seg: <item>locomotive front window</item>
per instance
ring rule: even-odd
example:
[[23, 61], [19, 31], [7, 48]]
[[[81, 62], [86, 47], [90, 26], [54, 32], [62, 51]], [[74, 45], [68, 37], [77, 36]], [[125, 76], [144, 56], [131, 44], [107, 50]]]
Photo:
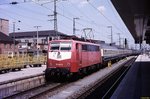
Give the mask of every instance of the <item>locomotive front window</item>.
[[71, 42], [61, 42], [60, 45], [60, 50], [71, 50]]
[[66, 51], [71, 50], [71, 47], [72, 43], [70, 42], [54, 42], [50, 44], [51, 48], [50, 50], [60, 50], [65, 51], [68, 50]]
[[61, 43], [51, 43], [51, 50], [59, 50], [60, 44]]

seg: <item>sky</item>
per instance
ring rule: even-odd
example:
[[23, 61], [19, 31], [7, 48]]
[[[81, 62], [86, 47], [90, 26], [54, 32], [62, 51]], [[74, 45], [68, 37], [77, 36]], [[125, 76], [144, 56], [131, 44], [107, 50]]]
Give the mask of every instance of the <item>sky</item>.
[[[71, 35], [73, 34], [73, 18], [80, 18], [75, 20], [76, 24], [76, 30], [77, 28], [76, 35], [79, 36], [84, 36], [84, 32], [93, 34], [94, 35], [94, 39], [98, 40], [102, 40], [106, 42], [106, 43], [110, 43], [111, 39], [110, 40], [111, 29], [107, 27], [112, 25], [113, 41], [117, 43], [115, 44], [119, 44], [119, 38], [118, 33], [120, 33], [121, 39], [121, 43], [123, 43], [123, 38], [127, 38], [129, 45], [130, 46], [134, 46], [134, 40], [131, 34], [128, 30], [120, 17], [112, 4], [110, 0], [57, 0], [57, 10], [58, 16], [57, 14], [58, 22], [58, 31], [66, 34]], [[42, 26], [40, 27], [39, 27], [39, 31], [42, 30], [53, 30], [53, 27], [54, 29], [52, 18], [53, 20], [53, 16], [49, 16], [47, 15], [52, 15], [54, 10], [54, 0], [0, 0], [0, 18], [8, 19], [9, 21], [9, 33], [13, 32], [13, 22], [15, 22], [15, 32], [30, 31], [36, 31], [36, 28], [33, 26]], [[92, 32], [87, 31], [83, 31], [84, 28], [92, 28]], [[18, 4], [9, 4], [13, 2], [18, 2]], [[20, 28], [20, 30], [17, 29]]]

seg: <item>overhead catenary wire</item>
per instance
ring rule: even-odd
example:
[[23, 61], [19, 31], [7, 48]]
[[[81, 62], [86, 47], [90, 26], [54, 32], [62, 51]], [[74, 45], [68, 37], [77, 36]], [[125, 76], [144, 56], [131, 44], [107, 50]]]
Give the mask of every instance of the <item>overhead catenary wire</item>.
[[[71, 21], [72, 23], [73, 19], [63, 14], [57, 12], [57, 14]], [[49, 11], [53, 11], [53, 10], [45, 6], [33, 1], [34, 3], [45, 8], [46, 9], [51, 10]], [[75, 22], [80, 25], [84, 28], [87, 28], [87, 26], [80, 23], [81, 22]], [[92, 23], [92, 25], [93, 25], [93, 24]], [[100, 32], [99, 31], [99, 33], [100, 33]]]
[[[10, 4], [14, 5], [18, 4], [25, 3], [33, 2], [33, 0], [26, 0], [22, 1], [18, 1], [20, 2], [14, 1], [10, 2], [2, 3], [0, 5], [10, 5]], [[37, 0], [40, 1], [46, 2], [44, 1], [50, 1], [48, 0]]]
[[124, 33], [124, 31], [123, 31], [119, 28], [117, 28], [119, 27], [115, 25], [117, 24], [115, 24], [106, 16], [100, 11], [91, 3], [87, 0], [88, 2], [91, 6], [92, 7], [97, 11], [110, 23], [117, 29], [121, 32]]
[[[85, 22], [91, 25], [91, 26], [96, 26], [97, 28], [104, 27], [106, 28], [107, 26], [100, 24], [94, 21], [93, 18], [90, 17], [88, 16], [84, 12], [77, 7], [70, 1], [69, 2], [75, 9], [76, 10], [81, 13], [79, 13], [86, 17], [85, 18], [84, 19], [82, 17], [80, 17], [80, 21], [82, 21]], [[105, 33], [108, 33], [105, 31]], [[100, 32], [97, 32], [97, 33], [100, 33]], [[103, 33], [101, 33], [103, 35]], [[85, 18], [87, 18], [85, 19]], [[72, 14], [72, 13], [71, 14]], [[86, 20], [87, 19], [87, 20]]]
[[[9, 16], [12, 20], [13, 18], [14, 23], [16, 21], [18, 21], [18, 19], [14, 17], [11, 16], [11, 15], [4, 13], [2, 14], [5, 14], [8, 18]], [[26, 23], [26, 22], [21, 23], [23, 22], [20, 23], [23, 24], [27, 27], [30, 27], [31, 29], [31, 25]], [[9, 27], [11, 28], [12, 31], [13, 28], [11, 24], [10, 25]], [[25, 27], [24, 26], [24, 28], [25, 28]]]
[[[23, 18], [26, 18], [26, 19], [38, 20], [38, 21], [40, 20], [40, 21], [43, 21], [42, 19], [36, 17], [29, 16], [22, 14], [13, 11], [13, 12], [12, 11], [8, 11], [9, 10], [3, 9], [3, 8], [0, 8], [4, 10], [1, 10], [3, 13], [10, 13], [15, 15], [22, 16]], [[5, 10], [5, 11], [4, 11]]]
[[[106, 0], [110, 6], [111, 7], [110, 10], [111, 8], [113, 15], [116, 17], [114, 18], [118, 18], [116, 20], [119, 24], [123, 30], [125, 30], [126, 33], [127, 31], [127, 29], [123, 28], [122, 23], [118, 20], [120, 20], [115, 13], [115, 12], [114, 8], [110, 2], [110, 0]], [[125, 25], [124, 25], [125, 27], [127, 26]], [[125, 35], [125, 34], [124, 33], [124, 35]]]
[[[92, 25], [99, 27], [97, 28], [101, 27], [105, 27], [107, 26], [97, 24], [96, 22], [95, 24], [95, 20], [94, 22], [93, 20], [94, 24], [92, 24], [92, 21], [89, 21], [85, 19], [80, 18], [81, 21], [86, 22]], [[66, 16], [59, 13], [62, 17], [63, 16], [71, 21], [72, 21], [72, 18]], [[80, 23], [81, 22], [75, 22], [84, 27], [86, 27], [86, 26]], [[86, 16], [89, 20], [90, 18]], [[73, 15], [74, 14], [70, 13], [71, 14]], [[78, 11], [78, 10], [77, 9], [77, 11]], [[100, 33], [100, 32], [99, 31], [99, 33]]]
[[[35, 18], [30, 17], [16, 13], [17, 12], [13, 13], [15, 12], [9, 12], [12, 13], [16, 15], [21, 16], [22, 16], [22, 17], [35, 20]], [[72, 20], [72, 19], [61, 14], [60, 15], [70, 20], [71, 22]], [[43, 7], [44, 7], [41, 3], [40, 5]], [[83, 26], [85, 26], [79, 23], [77, 24], [79, 24]], [[20, 8], [22, 9], [24, 8], [22, 8], [20, 6], [19, 10]], [[39, 21], [41, 19], [36, 19]], [[21, 3], [25, 3], [23, 2], [18, 2]], [[37, 2], [36, 4], [38, 4]], [[52, 9], [51, 11], [53, 11]], [[33, 2], [33, 1], [32, 0], [32, 2]], [[17, 5], [17, 7], [18, 7], [18, 6]], [[46, 6], [46, 8], [47, 8], [47, 7]], [[50, 10], [50, 9], [49, 8], [49, 10]], [[13, 17], [13, 19], [14, 19], [14, 18]], [[28, 25], [27, 24], [27, 26], [28, 26]]]
[[[112, 10], [112, 12], [115, 17], [116, 21], [118, 22], [119, 26], [121, 26], [121, 28], [124, 32], [120, 32], [122, 34], [122, 36], [124, 35], [126, 37], [126, 33], [128, 33], [129, 31], [126, 26], [123, 22], [121, 22], [121, 19], [118, 17], [119, 15], [117, 13], [115, 13], [115, 10], [112, 4], [110, 3], [110, 0], [107, 0], [108, 4], [110, 5], [109, 7], [112, 7], [110, 8]], [[133, 38], [129, 38], [127, 36], [128, 40], [134, 39]], [[119, 41], [115, 41], [119, 43]], [[124, 28], [123, 25], [124, 25]], [[115, 34], [118, 35], [118, 34]], [[118, 16], [117, 15], [118, 15]], [[120, 20], [120, 21], [119, 20]], [[121, 30], [120, 30], [121, 31]], [[117, 32], [116, 33], [117, 33]], [[133, 42], [134, 42], [134, 41]], [[120, 44], [119, 44], [120, 45]]]
[[[69, 17], [68, 17], [63, 14], [57, 12], [58, 15], [62, 16], [71, 21], [73, 21], [73, 19]], [[40, 6], [41, 6], [49, 10], [53, 11], [53, 10], [47, 7], [35, 2], [37, 4]], [[86, 27], [86, 26], [78, 22], [76, 22], [82, 26]]]
[[[79, 19], [83, 22], [86, 22], [90, 24], [92, 28], [95, 27], [99, 27], [97, 28], [102, 27], [106, 27], [102, 25], [101, 25], [93, 20], [82, 11], [81, 11], [77, 9], [80, 13], [86, 17], [87, 18], [83, 18]], [[32, 2], [47, 9], [48, 10], [53, 12], [53, 10], [48, 7], [47, 7], [42, 4], [32, 0], [29, 2]], [[71, 21], [72, 23], [73, 19], [73, 18], [69, 16], [63, 15], [65, 14], [59, 13], [57, 12], [59, 16], [61, 16]], [[80, 22], [75, 22], [83, 28], [87, 28], [87, 24], [82, 23], [79, 21]], [[102, 34], [100, 35], [105, 35], [99, 30], [94, 28], [95, 32], [100, 33]], [[37, 12], [30, 11], [39, 15], [40, 15], [40, 11], [39, 14], [37, 10]], [[31, 19], [31, 18], [28, 17], [28, 18], [25, 16], [21, 16], [28, 19]], [[25, 9], [20, 7], [22, 6], [18, 6], [22, 9]], [[34, 18], [34, 19], [32, 18], [33, 20], [37, 20]], [[38, 21], [40, 20], [38, 19], [37, 19]], [[41, 20], [40, 18], [41, 22], [43, 19]], [[40, 1], [42, 0], [38, 0]], [[18, 16], [20, 16], [19, 14]], [[65, 28], [64, 26], [63, 28]]]
[[47, 16], [47, 14], [43, 12], [39, 11], [37, 10], [39, 9], [34, 10], [29, 8], [30, 7], [25, 7], [21, 5], [17, 5], [19, 6], [15, 6], [18, 7], [18, 8], [23, 10], [26, 11], [31, 12], [41, 16]]
[[[91, 22], [92, 22], [96, 25], [102, 27], [107, 27], [107, 26], [100, 24], [96, 23], [93, 19], [94, 18], [92, 18], [87, 15], [81, 10], [77, 7], [70, 1], [69, 0], [70, 3], [75, 9], [76, 10], [86, 17], [88, 20], [83, 19], [81, 20], [86, 21], [91, 24]], [[90, 20], [92, 21], [88, 21], [89, 20]]]
[[[0, 8], [0, 9], [3, 9], [1, 11], [3, 13], [3, 15], [7, 16], [9, 18], [13, 19], [13, 21], [15, 21], [19, 19], [22, 20], [22, 17], [23, 19], [27, 19], [28, 20], [28, 19], [31, 19], [35, 21], [39, 21], [43, 23], [43, 22], [47, 22], [45, 19], [41, 19], [40, 17], [39, 18], [33, 17], [32, 16], [27, 16], [28, 15], [20, 14], [20, 13], [18, 13], [18, 11], [17, 12], [11, 11], [10, 10], [7, 10], [3, 8]], [[24, 29], [25, 27], [33, 28], [33, 26], [31, 24], [28, 23], [28, 21], [24, 21], [22, 24], [24, 24]], [[19, 5], [19, 8], [16, 9], [19, 9], [22, 10]], [[21, 13], [24, 13], [24, 12], [21, 12]], [[15, 7], [16, 8], [16, 6]], [[12, 15], [12, 14], [14, 14]], [[20, 17], [20, 16], [22, 16]], [[18, 7], [18, 6], [17, 7]], [[23, 9], [24, 10], [24, 9]], [[40, 14], [39, 14], [40, 15]], [[13, 15], [14, 15], [14, 16]], [[45, 21], [44, 21], [45, 20]], [[10, 25], [11, 26], [11, 25]], [[12, 29], [11, 29], [12, 30]]]
[[[85, 13], [77, 7], [70, 1], [71, 4], [74, 8], [75, 6], [76, 11], [77, 10], [89, 20], [92, 20], [93, 22], [92, 23], [89, 21], [86, 22], [92, 25], [94, 25], [99, 28], [100, 27], [106, 27], [108, 26], [101, 25], [94, 21], [92, 17], [91, 19], [89, 16], [85, 15]], [[114, 24], [116, 26], [119, 31], [123, 31], [119, 29], [121, 28], [119, 28], [113, 23], [111, 24]], [[84, 20], [85, 22], [85, 19], [80, 20], [83, 21]], [[105, 16], [102, 12], [101, 14], [103, 14]], [[105, 33], [107, 33], [106, 30]], [[99, 11], [97, 8], [96, 9]], [[102, 32], [101, 34], [103, 34]], [[109, 1], [109, 3], [110, 3], [110, 2]], [[112, 6], [111, 5], [111, 7], [112, 7]], [[113, 12], [113, 14], [114, 14], [114, 13]], [[106, 18], [107, 18], [107, 17], [106, 16]], [[108, 19], [109, 21], [109, 18]]]
[[[37, 4], [49, 10], [53, 11], [53, 10], [45, 6], [43, 6], [43, 5], [38, 3], [34, 1], [31, 2], [35, 2], [33, 3]], [[60, 13], [58, 13], [59, 15], [64, 17], [71, 21], [72, 21], [72, 18], [66, 16]], [[76, 23], [80, 25], [84, 28], [88, 27], [84, 25], [79, 22]], [[83, 19], [82, 21], [83, 21], [87, 22], [91, 24], [91, 23]], [[22, 16], [26, 18], [28, 17]], [[27, 18], [31, 18], [33, 17], [29, 17]], [[19, 14], [18, 14], [19, 16], [21, 15]], [[35, 18], [34, 19], [35, 21]], [[38, 19], [37, 18], [37, 20], [38, 20]], [[93, 25], [93, 24], [92, 23], [92, 25]]]
[[[41, 21], [43, 22], [44, 20], [37, 17], [28, 16], [24, 14], [17, 13], [16, 11], [9, 11], [1, 7], [1, 9], [3, 9], [3, 10], [1, 10], [2, 11], [5, 10], [4, 13], [8, 12], [15, 15], [22, 16], [23, 18], [32, 19], [32, 20], [38, 20], [38, 21], [40, 20]], [[38, 15], [40, 15], [43, 16], [44, 15], [44, 13], [41, 12], [38, 12], [31, 9], [28, 9], [28, 8], [23, 8], [22, 6], [18, 6], [20, 3], [34, 2], [32, 0], [28, 0], [26, 1], [26, 0], [24, 0], [24, 2], [19, 2], [17, 3], [17, 6], [14, 7], [20, 7], [18, 8], [20, 10], [20, 9], [23, 9], [25, 11], [27, 10], [29, 11], [30, 10], [30, 12], [38, 14], [37, 13], [40, 13]], [[44, 0], [44, 1], [48, 1], [48, 0]], [[10, 4], [10, 3], [7, 3], [7, 4]], [[38, 1], [41, 1], [41, 0]], [[46, 17], [46, 14], [45, 14]], [[43, 1], [43, 0], [42, 0]], [[22, 13], [23, 13], [23, 12]]]
[[[5, 9], [2, 10], [6, 13], [7, 12], [8, 12], [12, 14], [14, 14], [20, 16], [20, 14], [15, 13], [8, 11], [4, 11]], [[29, 26], [27, 27], [32, 28], [34, 27], [29, 24], [25, 24], [24, 22], [25, 26]], [[7, 16], [11, 17], [13, 20], [17, 20], [17, 18], [15, 18], [8, 14]], [[32, 17], [21, 16], [28, 19], [31, 19], [31, 18]], [[33, 17], [32, 19], [35, 20]], [[26, 8], [22, 9], [25, 10], [25, 9]], [[40, 20], [38, 19], [37, 19], [38, 21]], [[21, 9], [20, 7], [19, 9]], [[42, 19], [41, 21], [43, 21]], [[41, 4], [41, 6], [42, 6], [42, 5]], [[46, 15], [45, 14], [45, 16], [46, 16]], [[11, 26], [11, 25], [10, 24], [10, 26]], [[29, 27], [30, 26], [32, 27]], [[25, 27], [24, 26], [24, 28], [25, 28]]]
[[[19, 3], [24, 3], [29, 2], [33, 2], [42, 6], [43, 4], [36, 3], [35, 1], [31, 0], [26, 0], [28, 1], [24, 0], [24, 2], [16, 2]], [[50, 1], [48, 0], [37, 0], [39, 1]], [[7, 4], [12, 4], [10, 3], [4, 3]], [[82, 12], [79, 10], [82, 14], [84, 12]], [[52, 11], [54, 10], [48, 9]], [[52, 0], [50, 3], [53, 2]], [[86, 16], [86, 17], [90, 18], [87, 16]], [[66, 17], [66, 18], [70, 19], [67, 17]], [[94, 20], [93, 22], [95, 23]], [[46, 2], [48, 3], [50, 2]], [[44, 5], [43, 7], [45, 7]], [[63, 14], [62, 16], [64, 16]], [[90, 2], [90, 4], [91, 4], [91, 3]], [[93, 5], [93, 7], [94, 7], [94, 6]], [[47, 7], [46, 6], [46, 8], [47, 8]], [[102, 14], [102, 13], [101, 12], [101, 14]], [[60, 15], [61, 15], [61, 14], [60, 13]], [[85, 14], [84, 13], [84, 15], [85, 15]], [[104, 15], [103, 14], [103, 16], [104, 16]]]
[[[19, 27], [23, 25], [24, 25], [23, 28], [20, 28], [21, 32], [23, 29], [24, 31], [27, 30], [29, 31], [29, 27], [31, 29], [34, 27], [26, 21], [22, 21], [19, 23]], [[11, 18], [9, 19], [12, 19], [12, 22], [8, 22], [10, 23], [9, 25], [9, 30], [12, 31], [13, 29], [12, 24], [11, 23], [14, 22], [18, 21], [19, 19], [15, 17], [12, 17], [11, 15], [4, 13], [2, 13], [6, 16]]]

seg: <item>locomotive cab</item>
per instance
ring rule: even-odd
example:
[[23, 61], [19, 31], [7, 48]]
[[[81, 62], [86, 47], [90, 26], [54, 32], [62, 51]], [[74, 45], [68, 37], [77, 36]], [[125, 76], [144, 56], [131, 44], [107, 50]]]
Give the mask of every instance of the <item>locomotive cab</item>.
[[51, 41], [49, 44], [48, 54], [47, 65], [46, 72], [46, 76], [49, 75], [62, 75], [69, 74], [71, 69], [72, 61], [71, 63], [72, 57], [73, 47], [73, 43], [70, 39], [69, 41], [67, 40], [59, 41], [61, 40], [54, 40], [55, 41]]

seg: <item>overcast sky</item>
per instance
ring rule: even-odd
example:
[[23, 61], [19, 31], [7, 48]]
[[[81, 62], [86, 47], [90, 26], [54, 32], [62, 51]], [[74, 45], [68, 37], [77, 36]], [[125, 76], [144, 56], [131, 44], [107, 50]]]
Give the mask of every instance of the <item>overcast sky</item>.
[[[76, 22], [76, 28], [79, 30], [75, 32], [77, 36], [79, 36], [83, 35], [83, 29], [86, 28], [92, 28], [94, 36], [94, 39], [103, 40], [107, 42], [108, 43], [110, 43], [110, 35], [111, 31], [109, 27], [107, 26], [112, 26], [113, 34], [113, 41], [117, 43], [118, 45], [119, 38], [117, 33], [121, 33], [121, 38], [127, 38], [129, 43], [130, 43], [130, 46], [133, 45], [134, 41], [130, 33], [126, 27], [118, 14], [112, 4], [110, 0], [88, 0], [88, 3], [87, 0], [57, 0], [57, 4], [58, 22], [58, 31], [71, 35], [73, 34], [73, 18], [79, 17], [77, 18], [79, 18]], [[8, 19], [9, 21], [9, 32], [13, 32], [13, 22], [16, 22], [16, 32], [27, 31], [34, 31], [37, 29], [33, 27], [36, 26], [42, 26], [38, 29], [40, 30], [53, 30], [53, 21], [49, 21], [47, 20], [52, 20], [54, 18], [51, 16], [47, 16], [53, 14], [53, 4], [54, 4], [53, 0], [4, 0], [0, 0], [0, 18]], [[19, 3], [17, 4], [8, 4], [15, 1]], [[18, 22], [19, 19], [22, 22]], [[18, 31], [17, 28], [21, 28]]]

